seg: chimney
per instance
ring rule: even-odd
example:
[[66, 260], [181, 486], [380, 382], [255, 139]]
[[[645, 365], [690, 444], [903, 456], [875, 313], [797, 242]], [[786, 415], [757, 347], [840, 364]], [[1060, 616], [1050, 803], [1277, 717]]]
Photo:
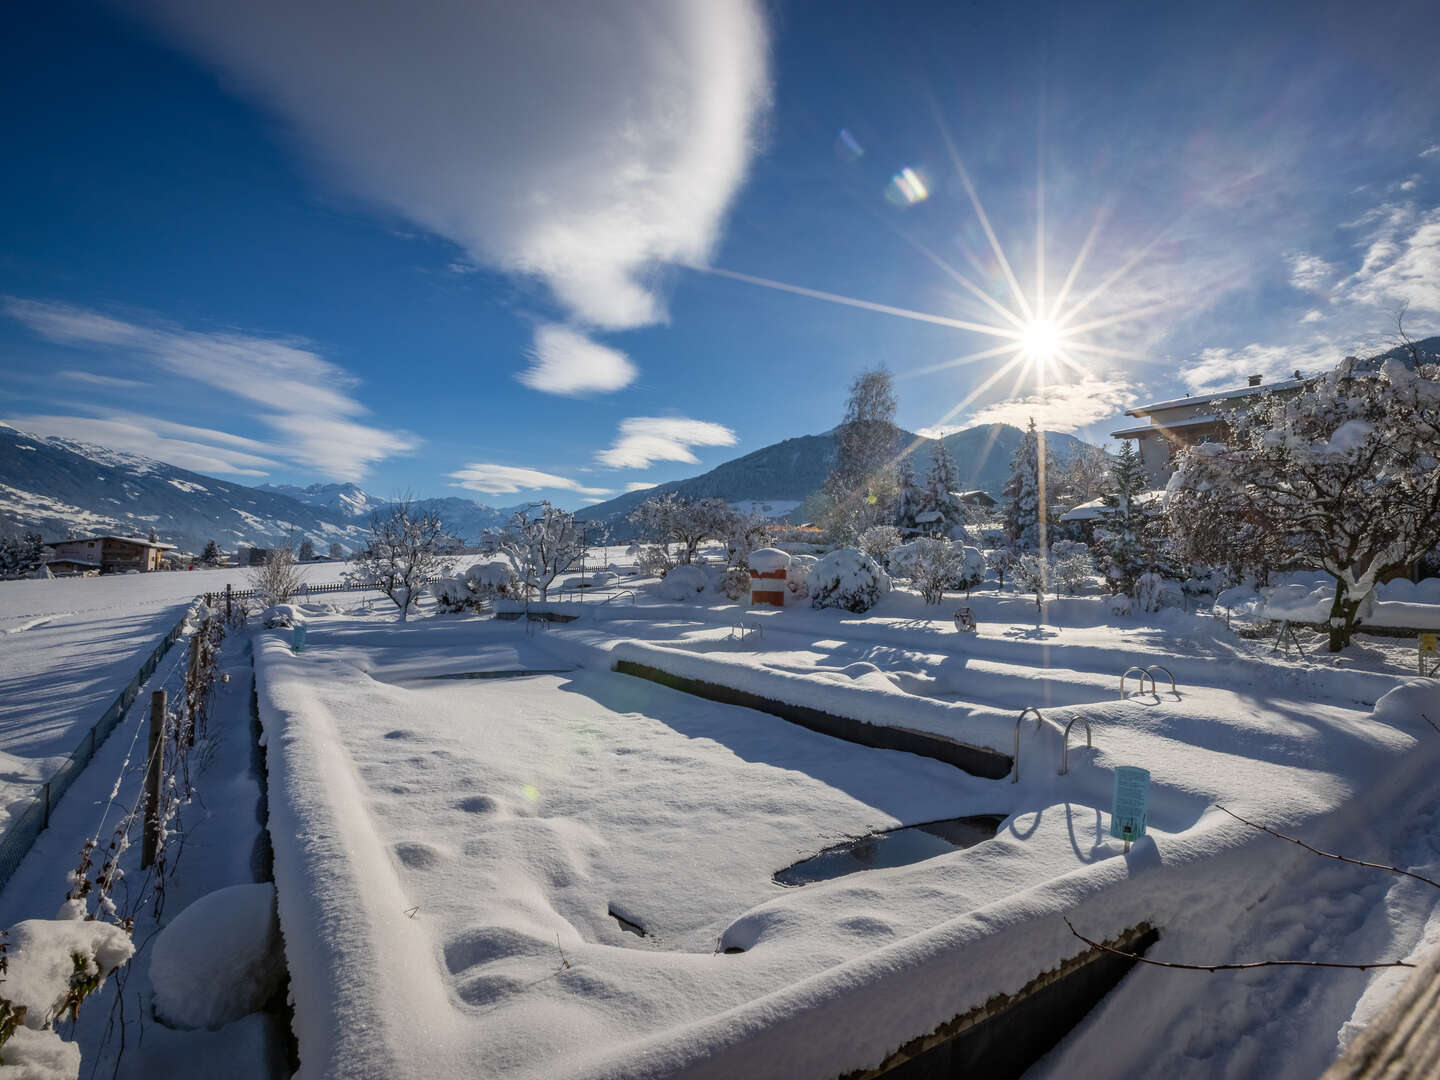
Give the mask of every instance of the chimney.
[[1251, 387], [1255, 387], [1261, 385], [1262, 381], [1262, 375], [1258, 374], [1249, 375], [1248, 385]]

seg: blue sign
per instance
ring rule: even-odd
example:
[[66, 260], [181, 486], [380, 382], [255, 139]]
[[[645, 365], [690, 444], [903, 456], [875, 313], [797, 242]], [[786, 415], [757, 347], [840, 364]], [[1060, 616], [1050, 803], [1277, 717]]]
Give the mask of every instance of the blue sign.
[[1114, 785], [1110, 833], [1112, 837], [1132, 842], [1146, 835], [1148, 787], [1150, 776], [1148, 770], [1139, 767], [1119, 766], [1114, 771]]
[[306, 635], [306, 627], [302, 624], [296, 624], [292, 630], [292, 652], [297, 653], [304, 651]]

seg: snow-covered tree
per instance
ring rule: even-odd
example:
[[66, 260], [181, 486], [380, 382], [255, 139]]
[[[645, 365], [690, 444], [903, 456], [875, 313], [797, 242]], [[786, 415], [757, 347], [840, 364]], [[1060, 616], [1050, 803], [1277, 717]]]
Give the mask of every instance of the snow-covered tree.
[[1105, 513], [1094, 532], [1101, 570], [1114, 587], [1113, 591], [1133, 596], [1136, 583], [1142, 574], [1168, 569], [1168, 561], [1163, 550], [1165, 541], [1165, 522], [1158, 505], [1143, 497], [1149, 486], [1139, 455], [1132, 443], [1127, 440], [1113, 460], [1110, 491], [1104, 496]]
[[356, 561], [360, 574], [375, 584], [399, 609], [399, 621], [405, 622], [410, 611], [430, 582], [448, 570], [451, 562], [444, 554], [448, 539], [439, 516], [432, 511], [421, 510], [408, 495], [393, 502], [382, 512], [376, 512], [371, 518], [369, 538], [365, 547], [357, 556]]
[[876, 525], [867, 529], [858, 537], [857, 547], [881, 565], [885, 565], [887, 557], [901, 542], [901, 535], [899, 529], [890, 525]]
[[329, 550], [329, 558], [333, 561], [343, 561], [345, 557], [344, 549], [340, 543], [336, 542], [330, 545]]
[[1111, 477], [1113, 466], [1111, 455], [1102, 447], [1082, 443], [1073, 447], [1070, 453], [1056, 463], [1055, 470], [1047, 485], [1053, 501], [1068, 508], [1102, 497], [1111, 490]]
[[693, 563], [700, 547], [705, 541], [728, 537], [738, 517], [724, 499], [712, 498], [690, 500], [671, 491], [645, 500], [629, 516], [629, 521], [638, 528], [642, 537], [662, 544], [666, 555], [670, 559], [670, 544], [677, 545], [670, 565], [687, 565]]
[[246, 576], [251, 587], [257, 589], [266, 606], [273, 606], [288, 603], [304, 584], [303, 575], [297, 565], [295, 553], [289, 543], [264, 552], [263, 560], [257, 565], [252, 565]]
[[1007, 546], [1000, 546], [988, 551], [985, 556], [986, 567], [997, 575], [999, 587], [1003, 590], [1007, 573], [1011, 572], [1019, 556], [1014, 548]]
[[970, 590], [983, 581], [985, 569], [984, 557], [978, 549], [940, 537], [921, 537], [896, 550], [898, 556], [903, 550], [903, 558], [897, 560], [904, 568], [898, 571], [908, 577], [928, 605], [941, 603], [945, 590]]
[[731, 510], [719, 538], [724, 543], [727, 553], [727, 566], [746, 568], [749, 554], [753, 551], [767, 546], [770, 542], [771, 523], [762, 515], [756, 512], [746, 514]]
[[892, 466], [899, 430], [893, 422], [897, 406], [891, 374], [884, 367], [861, 372], [851, 384], [844, 419], [835, 432], [836, 454], [825, 484], [827, 511], [823, 518], [836, 539], [851, 539], [871, 525], [887, 522], [893, 513], [896, 485]]
[[[1020, 550], [1033, 550], [1042, 547], [1051, 510], [1049, 498], [1042, 509], [1041, 438], [1032, 418], [1012, 458], [1010, 476], [1005, 487], [1004, 523], [1008, 534]], [[1044, 464], [1047, 477], [1053, 470], [1047, 448]]]
[[1440, 365], [1421, 363], [1417, 354], [1413, 369], [1392, 356], [1371, 372], [1349, 357], [1329, 373], [1310, 379], [1298, 393], [1286, 399], [1269, 393], [1223, 410], [1228, 441], [1195, 446], [1182, 453], [1171, 496], [1183, 500], [1188, 492], [1221, 492], [1227, 508], [1281, 538], [1300, 563], [1330, 574], [1336, 584], [1329, 622], [1331, 651], [1349, 645], [1359, 609], [1380, 582], [1400, 573], [1440, 540]]
[[1012, 567], [1015, 584], [1021, 591], [1034, 594], [1038, 611], [1043, 611], [1044, 594], [1051, 587], [1052, 569], [1048, 555], [1038, 552], [1028, 552], [1019, 556]]
[[923, 495], [925, 510], [940, 514], [940, 518], [925, 530], [948, 538], [956, 526], [963, 524], [965, 513], [955, 494], [959, 484], [959, 472], [943, 439], [938, 441], [925, 480]]
[[216, 541], [212, 538], [206, 543], [199, 560], [203, 565], [210, 566], [218, 566], [221, 560], [221, 552]]
[[42, 535], [37, 533], [27, 533], [19, 536], [7, 536], [0, 540], [0, 579], [16, 579], [30, 576], [43, 565], [43, 553], [44, 547]]
[[910, 455], [906, 454], [901, 459], [897, 467], [896, 482], [896, 502], [894, 514], [894, 523], [903, 535], [912, 534], [917, 530], [916, 515], [923, 511], [924, 499], [924, 490], [918, 482]]
[[538, 590], [542, 603], [546, 600], [549, 588], [557, 576], [579, 561], [587, 549], [583, 530], [572, 514], [543, 501], [516, 512], [502, 535], [500, 547], [522, 582]]
[[313, 542], [309, 538], [305, 538], [301, 542], [298, 553], [299, 560], [303, 563], [315, 560], [315, 550]]

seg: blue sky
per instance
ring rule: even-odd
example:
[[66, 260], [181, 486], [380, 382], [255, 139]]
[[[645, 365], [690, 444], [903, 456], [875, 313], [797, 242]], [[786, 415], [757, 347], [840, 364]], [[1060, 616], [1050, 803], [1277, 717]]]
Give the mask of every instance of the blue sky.
[[60, 2], [19, 8], [0, 47], [5, 99], [0, 201], [0, 418], [23, 428], [88, 439], [248, 483], [353, 480], [375, 493], [465, 494], [498, 506], [545, 496], [570, 507], [701, 470], [780, 439], [833, 427], [854, 373], [880, 362], [896, 373], [902, 425], [925, 432], [1030, 416], [1101, 442], [1127, 404], [1325, 366], [1346, 353], [1384, 345], [1402, 303], [1414, 337], [1440, 329], [1440, 68], [1406, 51], [1440, 32], [1440, 14], [1428, 4], [1170, 5], [755, 3], [467, 4], [148, 0], [122, 8]]

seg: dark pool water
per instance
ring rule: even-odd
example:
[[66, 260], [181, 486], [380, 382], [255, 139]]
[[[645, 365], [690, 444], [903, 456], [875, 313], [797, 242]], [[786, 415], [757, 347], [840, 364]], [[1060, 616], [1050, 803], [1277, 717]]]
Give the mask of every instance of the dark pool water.
[[772, 879], [778, 884], [792, 887], [833, 879], [861, 871], [903, 866], [973, 846], [994, 837], [1005, 815], [977, 815], [910, 826], [871, 835], [828, 849], [776, 873]]

